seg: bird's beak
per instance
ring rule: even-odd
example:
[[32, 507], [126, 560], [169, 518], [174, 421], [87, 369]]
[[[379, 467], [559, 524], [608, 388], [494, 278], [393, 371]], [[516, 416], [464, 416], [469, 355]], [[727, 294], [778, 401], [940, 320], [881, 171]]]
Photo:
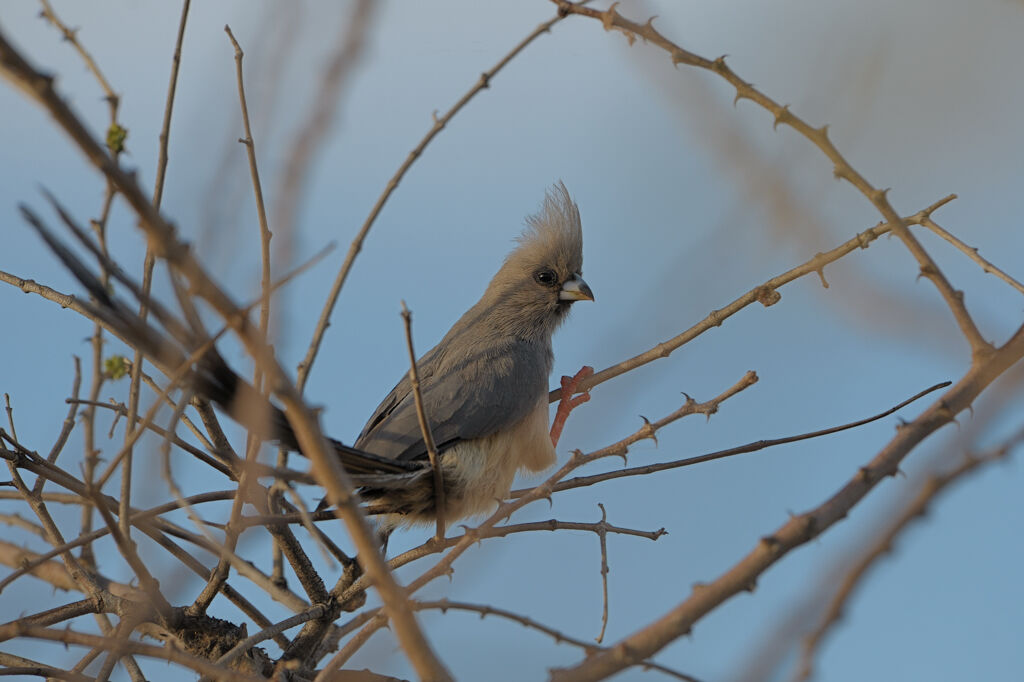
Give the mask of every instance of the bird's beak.
[[590, 288], [584, 280], [579, 275], [575, 275], [563, 284], [559, 293], [559, 300], [570, 302], [582, 300], [594, 301], [594, 296]]

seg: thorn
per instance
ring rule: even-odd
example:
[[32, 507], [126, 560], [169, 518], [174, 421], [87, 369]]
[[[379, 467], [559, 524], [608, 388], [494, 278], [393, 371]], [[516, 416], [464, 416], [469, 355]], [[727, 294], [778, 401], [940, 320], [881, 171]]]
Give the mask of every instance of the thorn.
[[658, 446], [658, 441], [655, 430], [649, 419], [642, 415], [639, 415], [645, 425], [640, 429], [641, 433], [640, 439], [649, 439], [654, 441], [655, 445]]
[[871, 193], [871, 198], [873, 202], [882, 202], [887, 200], [887, 195], [891, 188], [885, 188], [876, 190]]
[[[824, 271], [824, 265], [815, 270], [818, 275], [823, 288], [828, 289], [830, 286], [825, 276]], [[817, 256], [820, 256], [824, 254], [818, 253]]]
[[677, 68], [679, 64], [690, 64], [691, 60], [686, 52], [680, 49], [676, 49], [672, 51], [670, 59], [674, 67]]
[[924, 277], [929, 278], [935, 276], [937, 273], [936, 269], [930, 264], [920, 266], [920, 272], [917, 278]]
[[606, 31], [611, 31], [614, 27], [614, 20], [617, 15], [616, 8], [619, 3], [614, 1], [607, 10], [602, 15], [602, 25]]
[[763, 285], [757, 289], [755, 295], [756, 300], [765, 307], [769, 307], [775, 304], [781, 300], [781, 295], [778, 291], [767, 286]]
[[773, 130], [777, 130], [778, 124], [789, 124], [792, 119], [792, 115], [789, 109], [790, 105], [786, 104], [781, 107], [774, 115]]

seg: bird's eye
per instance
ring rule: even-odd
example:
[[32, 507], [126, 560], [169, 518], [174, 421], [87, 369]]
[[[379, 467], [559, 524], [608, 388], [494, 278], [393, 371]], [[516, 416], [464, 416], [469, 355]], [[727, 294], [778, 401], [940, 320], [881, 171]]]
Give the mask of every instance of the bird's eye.
[[539, 283], [546, 286], [550, 286], [556, 283], [556, 276], [554, 272], [550, 270], [541, 270], [534, 274], [535, 280]]

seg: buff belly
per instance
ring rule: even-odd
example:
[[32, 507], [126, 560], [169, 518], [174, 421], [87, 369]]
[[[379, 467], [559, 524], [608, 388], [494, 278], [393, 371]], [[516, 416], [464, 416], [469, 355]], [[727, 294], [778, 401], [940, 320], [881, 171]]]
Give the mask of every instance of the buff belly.
[[[549, 437], [548, 402], [545, 394], [542, 401], [522, 420], [511, 427], [481, 438], [459, 442], [441, 454], [441, 461], [445, 498], [445, 516], [448, 523], [490, 512], [499, 502], [507, 497], [516, 474], [521, 469], [533, 472], [544, 470], [555, 462], [555, 453]], [[389, 529], [436, 522], [432, 477], [424, 477], [420, 483], [405, 488], [370, 492], [364, 496], [371, 506], [397, 510], [402, 513], [385, 513], [379, 518], [382, 528]]]

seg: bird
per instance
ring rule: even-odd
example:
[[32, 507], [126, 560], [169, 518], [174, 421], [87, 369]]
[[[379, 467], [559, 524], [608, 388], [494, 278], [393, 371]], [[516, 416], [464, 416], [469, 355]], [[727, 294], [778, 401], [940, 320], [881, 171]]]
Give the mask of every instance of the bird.
[[[585, 393], [574, 403], [563, 402], [552, 431], [549, 421], [548, 379], [553, 365], [552, 336], [577, 301], [594, 301], [593, 292], [582, 276], [582, 230], [579, 210], [561, 181], [548, 190], [540, 210], [526, 219], [526, 228], [479, 299], [417, 363], [424, 412], [437, 447], [444, 490], [445, 523], [479, 515], [507, 496], [517, 471], [539, 472], [555, 463], [555, 444], [569, 410], [590, 397]], [[376, 409], [354, 443], [354, 447], [394, 461], [417, 461], [428, 456], [414, 400], [411, 380], [407, 372]], [[367, 487], [360, 493], [371, 509], [379, 505], [391, 509], [380, 521], [382, 533], [394, 528], [435, 522], [437, 513], [432, 480], [426, 479], [415, 485], [386, 489]], [[562, 396], [570, 401], [577, 382], [593, 371], [588, 366], [567, 381]]]
[[[574, 397], [578, 382], [594, 372], [587, 365], [572, 377], [562, 377], [562, 399], [553, 423], [549, 423], [548, 379], [553, 366], [552, 336], [577, 301], [594, 301], [594, 294], [582, 276], [582, 228], [579, 210], [562, 181], [549, 188], [538, 212], [526, 218], [526, 227], [477, 302], [461, 316], [439, 342], [417, 360], [424, 413], [435, 441], [444, 492], [443, 522], [450, 523], [485, 513], [508, 494], [517, 471], [540, 472], [555, 463], [555, 446], [570, 410], [589, 399], [588, 391]], [[117, 296], [25, 206], [21, 211], [54, 252], [93, 298], [83, 306], [128, 344], [141, 350], [166, 372], [190, 365], [184, 380], [195, 394], [216, 404], [259, 438], [304, 454], [284, 413], [230, 367], [195, 322], [183, 323], [159, 303], [142, 294], [138, 286], [101, 252], [51, 197], [62, 219], [115, 279], [126, 285], [137, 299], [144, 300], [164, 330], [157, 329]], [[437, 522], [438, 512], [428, 455], [408, 371], [376, 408], [352, 446], [328, 438], [346, 471], [352, 476], [367, 511], [378, 518], [378, 534], [384, 545], [394, 528]], [[196, 359], [195, 349], [208, 346]]]

